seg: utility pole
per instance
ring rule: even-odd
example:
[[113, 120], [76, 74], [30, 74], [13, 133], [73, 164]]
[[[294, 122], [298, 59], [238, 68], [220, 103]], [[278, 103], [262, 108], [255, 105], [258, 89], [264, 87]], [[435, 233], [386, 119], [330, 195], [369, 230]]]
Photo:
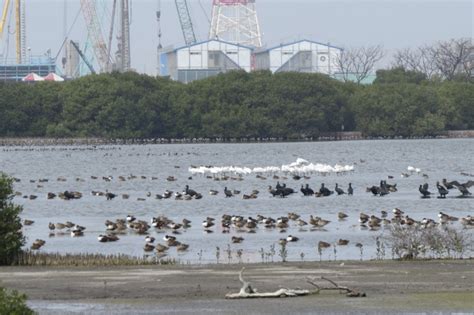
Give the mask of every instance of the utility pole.
[[157, 55], [157, 75], [160, 75], [161, 62], [160, 59], [162, 48], [162, 39], [161, 20], [161, 0], [158, 0], [158, 5], [156, 13], [157, 22], [158, 30], [158, 36]]
[[121, 0], [121, 59], [121, 71], [124, 72], [131, 70], [130, 37], [130, 19], [129, 0]]

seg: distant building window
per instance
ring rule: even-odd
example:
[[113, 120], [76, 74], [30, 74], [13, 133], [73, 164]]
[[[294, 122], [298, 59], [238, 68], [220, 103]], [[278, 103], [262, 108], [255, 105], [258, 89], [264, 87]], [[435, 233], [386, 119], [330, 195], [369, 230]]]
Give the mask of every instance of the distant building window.
[[232, 54], [237, 54], [237, 52], [235, 51], [228, 51], [225, 53], [229, 55]]
[[190, 55], [201, 55], [201, 52], [190, 52]]
[[283, 55], [293, 55], [293, 52], [283, 52]]

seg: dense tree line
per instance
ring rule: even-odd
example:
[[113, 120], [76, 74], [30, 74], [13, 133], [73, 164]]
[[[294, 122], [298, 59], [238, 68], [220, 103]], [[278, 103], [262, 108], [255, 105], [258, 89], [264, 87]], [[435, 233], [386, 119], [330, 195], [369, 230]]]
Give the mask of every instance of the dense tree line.
[[143, 138], [218, 138], [275, 137], [289, 139], [316, 137], [323, 133], [340, 131], [344, 125], [344, 131], [361, 131], [370, 136], [408, 136], [437, 135], [445, 130], [474, 129], [474, 83], [464, 80], [444, 80], [429, 79], [423, 73], [396, 68], [391, 70], [379, 70], [374, 84], [367, 86], [338, 81], [322, 74], [253, 72], [249, 73], [235, 71], [185, 85], [171, 80], [133, 73], [92, 75], [64, 83], [40, 82], [35, 84], [7, 83], [0, 84], [0, 136]]

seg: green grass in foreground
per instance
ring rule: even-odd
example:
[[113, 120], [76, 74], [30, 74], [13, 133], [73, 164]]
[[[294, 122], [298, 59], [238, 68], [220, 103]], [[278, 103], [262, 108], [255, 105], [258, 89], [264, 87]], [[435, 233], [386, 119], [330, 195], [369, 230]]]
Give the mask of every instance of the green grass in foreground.
[[70, 254], [48, 253], [37, 253], [29, 251], [25, 251], [17, 256], [12, 265], [19, 266], [102, 266], [125, 266], [148, 265], [172, 265], [176, 264], [176, 260], [171, 258], [147, 257], [135, 257], [121, 254], [115, 255], [91, 254]]

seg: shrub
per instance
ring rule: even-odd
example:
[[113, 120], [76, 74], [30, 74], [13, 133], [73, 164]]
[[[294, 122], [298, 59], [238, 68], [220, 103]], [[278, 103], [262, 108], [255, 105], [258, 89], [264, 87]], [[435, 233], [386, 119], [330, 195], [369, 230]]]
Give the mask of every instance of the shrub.
[[414, 259], [423, 257], [428, 258], [462, 258], [463, 254], [469, 250], [470, 239], [470, 235], [461, 230], [456, 229], [447, 225], [438, 227], [427, 227], [415, 225], [408, 226], [404, 225], [395, 224], [390, 227], [389, 234], [385, 239], [392, 250], [393, 255], [401, 259]]
[[25, 315], [34, 314], [33, 310], [30, 309], [26, 304], [26, 296], [23, 294], [21, 294], [14, 290], [8, 291], [4, 288], [0, 288], [0, 314], [19, 315]]
[[22, 232], [22, 227], [21, 220], [19, 216], [22, 210], [22, 207], [12, 203], [13, 193], [13, 180], [4, 174], [0, 173], [0, 265], [11, 264], [14, 259], [20, 251], [25, 242]]

